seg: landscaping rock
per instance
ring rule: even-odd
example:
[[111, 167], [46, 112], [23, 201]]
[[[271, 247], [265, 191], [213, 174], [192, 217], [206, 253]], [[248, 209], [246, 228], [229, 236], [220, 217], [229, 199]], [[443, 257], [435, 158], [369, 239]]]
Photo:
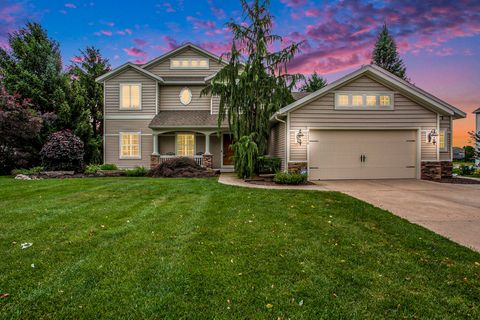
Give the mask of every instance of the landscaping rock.
[[16, 175], [14, 179], [21, 180], [32, 180], [32, 178], [26, 175], [22, 174], [17, 174], [19, 175]]

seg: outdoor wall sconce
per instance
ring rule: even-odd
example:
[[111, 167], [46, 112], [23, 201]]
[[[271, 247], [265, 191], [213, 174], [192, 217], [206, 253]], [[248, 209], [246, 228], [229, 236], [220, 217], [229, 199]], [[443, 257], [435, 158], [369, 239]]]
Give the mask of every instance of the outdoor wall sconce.
[[436, 130], [437, 129], [433, 129], [428, 133], [427, 138], [427, 139], [429, 143], [433, 143], [435, 145], [437, 142], [437, 138], [438, 134]]
[[299, 145], [303, 144], [302, 143], [302, 139], [304, 136], [304, 134], [303, 134], [301, 129], [299, 129], [298, 133], [296, 135], [296, 140]]

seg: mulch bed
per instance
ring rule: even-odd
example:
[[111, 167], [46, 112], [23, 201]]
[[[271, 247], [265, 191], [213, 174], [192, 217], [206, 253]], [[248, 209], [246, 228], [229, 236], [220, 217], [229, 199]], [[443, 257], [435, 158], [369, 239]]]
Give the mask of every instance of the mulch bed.
[[[245, 179], [244, 181], [250, 184], [256, 185], [271, 186], [288, 186], [285, 184], [278, 184], [274, 182], [273, 181], [272, 179], [260, 177], [254, 177], [250, 179]], [[306, 182], [306, 183], [298, 185], [299, 186], [311, 185], [315, 185], [316, 184], [309, 181]], [[295, 186], [293, 185], [287, 185], [290, 186]]]
[[453, 178], [448, 178], [442, 179], [436, 182], [444, 183], [459, 184], [480, 184], [480, 180], [469, 179], [467, 178], [451, 177]]

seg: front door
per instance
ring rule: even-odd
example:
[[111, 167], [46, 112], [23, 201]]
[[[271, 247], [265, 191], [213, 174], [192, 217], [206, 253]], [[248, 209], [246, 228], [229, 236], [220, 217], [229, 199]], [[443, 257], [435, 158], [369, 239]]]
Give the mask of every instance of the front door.
[[223, 143], [222, 147], [223, 151], [222, 150], [223, 157], [222, 164], [225, 166], [232, 166], [234, 163], [234, 157], [233, 159], [234, 153], [232, 147], [231, 149], [232, 141], [232, 136], [229, 134], [223, 134]]

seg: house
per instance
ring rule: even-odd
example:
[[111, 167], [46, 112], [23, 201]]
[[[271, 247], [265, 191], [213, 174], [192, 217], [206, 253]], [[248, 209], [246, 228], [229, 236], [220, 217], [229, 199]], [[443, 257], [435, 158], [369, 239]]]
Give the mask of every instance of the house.
[[302, 98], [282, 108], [271, 117], [272, 127], [269, 154], [282, 158], [283, 168], [290, 171], [297, 170], [307, 172], [310, 180], [335, 179], [363, 179], [408, 178], [438, 179], [451, 176], [452, 166], [452, 133], [454, 120], [466, 117], [464, 112], [377, 66], [366, 65], [321, 89]]
[[[293, 93], [296, 101], [282, 108], [271, 117], [271, 131], [268, 154], [281, 158], [283, 170], [300, 170], [308, 173], [310, 180], [327, 179], [357, 179], [412, 178], [436, 179], [451, 175], [453, 120], [466, 117], [464, 112], [378, 67], [367, 65], [311, 94]], [[226, 63], [218, 57], [192, 44], [188, 43], [143, 65], [127, 63], [96, 79], [104, 85], [104, 162], [116, 164], [120, 167], [153, 166], [167, 159], [178, 156], [193, 157], [197, 163], [209, 168], [232, 170], [233, 165], [230, 136], [227, 123], [217, 124], [219, 98], [199, 95], [201, 91], [213, 77]]]
[[465, 159], [465, 150], [463, 148], [457, 147], [453, 147], [453, 158], [452, 156], [453, 161], [460, 161]]

